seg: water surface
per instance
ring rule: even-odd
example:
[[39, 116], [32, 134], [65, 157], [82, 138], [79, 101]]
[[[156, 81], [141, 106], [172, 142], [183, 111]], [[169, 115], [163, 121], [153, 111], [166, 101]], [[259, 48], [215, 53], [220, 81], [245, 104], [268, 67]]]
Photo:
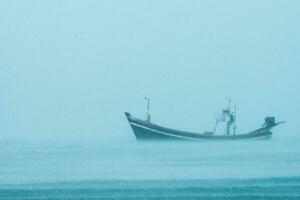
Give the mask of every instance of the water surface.
[[229, 198], [242, 197], [253, 197], [300, 198], [300, 146], [297, 139], [281, 139], [273, 138], [269, 140], [255, 141], [197, 142], [138, 142], [134, 140], [62, 141], [21, 141], [17, 142], [7, 141], [0, 142], [0, 185], [2, 198], [32, 198], [48, 196], [55, 198], [73, 198], [77, 197], [88, 198], [116, 198], [120, 197], [137, 198], [180, 198], [202, 197], [213, 198], [225, 197]]

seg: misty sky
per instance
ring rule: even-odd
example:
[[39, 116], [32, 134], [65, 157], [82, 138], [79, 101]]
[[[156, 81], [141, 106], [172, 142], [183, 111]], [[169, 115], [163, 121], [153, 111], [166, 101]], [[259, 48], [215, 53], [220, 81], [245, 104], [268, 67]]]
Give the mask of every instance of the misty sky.
[[300, 65], [300, 2], [295, 0], [285, 1], [262, 0], [241, 1], [187, 0], [178, 1], [142, 0], [128, 1], [72, 0], [18, 1], [11, 0], [0, 2], [0, 138], [5, 137], [13, 139], [22, 138], [95, 138], [100, 139], [115, 138], [134, 139], [133, 135], [123, 113], [127, 111], [138, 117], [145, 118], [145, 106], [144, 95], [152, 99], [151, 110], [153, 122], [174, 128], [192, 131], [201, 131], [213, 129], [215, 112], [226, 105], [226, 98], [231, 97], [238, 109], [238, 132], [245, 132], [260, 127], [265, 116], [274, 115], [279, 120], [287, 120], [287, 124], [275, 129], [276, 136], [281, 137], [299, 135], [300, 105], [299, 85]]

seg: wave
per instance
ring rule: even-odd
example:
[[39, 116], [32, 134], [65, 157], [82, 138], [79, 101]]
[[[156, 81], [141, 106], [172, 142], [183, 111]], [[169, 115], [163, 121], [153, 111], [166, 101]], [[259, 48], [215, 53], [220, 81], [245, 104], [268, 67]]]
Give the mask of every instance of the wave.
[[43, 198], [52, 199], [192, 199], [196, 198], [207, 199], [280, 199], [300, 199], [300, 177], [271, 177], [273, 178], [249, 179], [235, 179], [195, 180], [191, 179], [181, 180], [104, 180], [82, 181], [76, 181], [53, 183], [16, 184], [8, 185], [0, 185], [0, 199], [39, 199]]

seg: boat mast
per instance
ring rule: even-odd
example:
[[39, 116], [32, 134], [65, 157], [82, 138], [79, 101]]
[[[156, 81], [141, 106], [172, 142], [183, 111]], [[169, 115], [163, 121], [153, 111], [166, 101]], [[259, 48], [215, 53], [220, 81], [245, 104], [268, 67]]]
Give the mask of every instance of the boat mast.
[[150, 107], [150, 98], [146, 97], [143, 98], [147, 101], [147, 105], [146, 120], [147, 122], [151, 122]]
[[221, 115], [216, 117], [216, 122], [212, 133], [214, 134], [216, 130], [219, 123], [219, 122], [226, 123], [226, 127], [224, 131], [224, 135], [230, 135], [231, 133], [231, 128], [233, 125], [233, 133], [235, 136], [236, 126], [236, 106], [235, 104], [234, 111], [235, 112], [231, 112], [231, 99], [229, 98], [227, 98], [228, 104], [226, 108], [222, 110], [222, 111]]
[[226, 111], [226, 115], [225, 118], [226, 116], [227, 125], [226, 130], [226, 134], [228, 135], [230, 134], [230, 130], [232, 122], [230, 121], [232, 121], [231, 117], [232, 119], [231, 108], [231, 100], [230, 98], [226, 98], [228, 99], [228, 105], [227, 110], [224, 111]]
[[234, 111], [234, 120], [233, 133], [235, 136], [236, 128], [237, 128], [236, 125], [236, 114], [237, 116], [236, 111], [236, 106], [235, 104]]

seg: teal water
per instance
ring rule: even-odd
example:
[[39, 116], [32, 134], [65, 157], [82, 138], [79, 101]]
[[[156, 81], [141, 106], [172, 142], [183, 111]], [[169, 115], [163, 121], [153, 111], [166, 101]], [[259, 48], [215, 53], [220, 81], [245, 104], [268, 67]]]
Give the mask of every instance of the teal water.
[[132, 199], [151, 198], [158, 199], [177, 198], [181, 199], [188, 198], [237, 199], [243, 197], [244, 199], [261, 198], [295, 199], [300, 198], [300, 147], [298, 139], [282, 139], [272, 138], [271, 140], [255, 141], [213, 142], [169, 142], [141, 143], [134, 140], [80, 141], [5, 141], [0, 142], [0, 199], [26, 199], [53, 198], [74, 199], [125, 198]]

